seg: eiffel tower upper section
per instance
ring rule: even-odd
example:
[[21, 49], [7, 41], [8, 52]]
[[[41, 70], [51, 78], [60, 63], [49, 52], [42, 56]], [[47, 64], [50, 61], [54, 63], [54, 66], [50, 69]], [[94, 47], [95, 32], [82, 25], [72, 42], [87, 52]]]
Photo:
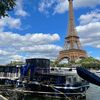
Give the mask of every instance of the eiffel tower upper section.
[[61, 60], [65, 58], [68, 58], [69, 61], [74, 61], [78, 59], [87, 57], [87, 55], [85, 51], [83, 49], [82, 51], [80, 40], [79, 42], [79, 38], [77, 32], [75, 28], [74, 17], [73, 4], [73, 0], [68, 0], [69, 2], [69, 19], [68, 28], [68, 32], [65, 38], [64, 47], [64, 49], [63, 50], [59, 52], [59, 55], [58, 60]]
[[74, 22], [74, 16], [73, 7], [73, 3], [72, 5], [73, 0], [69, 0], [69, 20], [68, 33], [69, 36], [77, 36], [77, 35], [76, 31], [74, 27], [75, 27]]
[[73, 0], [68, 0], [69, 2], [69, 17], [68, 30], [68, 36], [65, 37], [65, 42], [64, 47], [65, 51], [67, 48], [67, 50], [70, 49], [81, 49], [81, 46], [78, 35], [77, 36], [77, 32], [75, 28], [74, 19], [73, 5]]

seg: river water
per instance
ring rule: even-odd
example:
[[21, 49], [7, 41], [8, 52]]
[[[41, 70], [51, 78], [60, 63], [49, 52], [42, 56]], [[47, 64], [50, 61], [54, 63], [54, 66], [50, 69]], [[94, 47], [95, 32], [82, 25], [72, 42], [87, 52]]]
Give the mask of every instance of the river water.
[[[86, 96], [87, 94], [87, 99], [85, 100], [100, 100], [100, 87], [92, 84], [90, 84], [90, 88], [88, 90]], [[96, 75], [100, 76], [100, 72], [99, 74]]]
[[87, 95], [86, 93], [87, 99], [85, 100], [100, 100], [100, 87], [95, 85], [91, 84], [89, 90], [88, 88]]

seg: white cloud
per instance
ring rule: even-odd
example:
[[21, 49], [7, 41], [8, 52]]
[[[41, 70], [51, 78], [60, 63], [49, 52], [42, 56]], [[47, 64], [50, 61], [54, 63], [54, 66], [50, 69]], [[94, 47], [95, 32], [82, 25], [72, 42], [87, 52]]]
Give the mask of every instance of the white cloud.
[[68, 11], [68, 1], [66, 0], [58, 0], [57, 4], [54, 8], [54, 13], [52, 14], [59, 13], [64, 13], [67, 9]]
[[[66, 3], [61, 3], [61, 0], [41, 0], [41, 2], [39, 4], [38, 10], [43, 13], [48, 14], [50, 13], [48, 12], [52, 12], [54, 14], [58, 11], [60, 13], [62, 13], [62, 10], [64, 13], [64, 9], [60, 7], [64, 7], [63, 6], [66, 7], [64, 6], [65, 4]], [[51, 10], [51, 8], [52, 8], [52, 9]]]
[[0, 63], [7, 63], [13, 60], [22, 60], [29, 57], [49, 57], [47, 58], [55, 57], [60, 49], [61, 49], [61, 47], [53, 44], [51, 43], [58, 41], [60, 38], [58, 34], [48, 34], [38, 33], [28, 34], [30, 33], [23, 35], [19, 34], [10, 32], [1, 32], [0, 35]]
[[[68, 7], [69, 3], [68, 5], [68, 0], [50, 0], [52, 1], [48, 0], [41, 0], [41, 2], [39, 4], [39, 10], [40, 12], [44, 12], [49, 13], [51, 8], [52, 11], [53, 9], [53, 14], [58, 13], [64, 13], [67, 9], [68, 11]], [[80, 8], [85, 7], [94, 7], [100, 4], [100, 0], [91, 0], [93, 1], [89, 0], [74, 0], [74, 8], [78, 8], [82, 7]]]
[[91, 12], [80, 16], [79, 21], [80, 19], [80, 25], [76, 27], [77, 30], [81, 38], [82, 43], [87, 46], [95, 47], [96, 48], [100, 48], [100, 11], [98, 10], [94, 11]]
[[94, 7], [100, 4], [100, 1], [98, 0], [91, 0], [93, 1], [89, 0], [74, 0], [74, 7], [78, 8], [81, 7]]
[[56, 0], [41, 0], [41, 2], [39, 4], [38, 10], [43, 13], [48, 14], [51, 7], [55, 4]]
[[3, 31], [5, 27], [12, 28], [10, 29], [16, 28], [14, 29], [19, 29], [21, 25], [21, 20], [18, 18], [13, 18], [9, 16], [10, 17], [7, 17], [0, 19], [0, 30]]
[[48, 53], [55, 52], [55, 53], [61, 50], [62, 48], [59, 46], [50, 44], [48, 45], [35, 45], [31, 47], [21, 47], [20, 50], [26, 52], [40, 53]]
[[[20, 29], [22, 23], [21, 22], [21, 18], [20, 17], [16, 18], [18, 17], [15, 18], [10, 16], [10, 15], [9, 13], [9, 17], [2, 17], [0, 20], [0, 32], [4, 31], [4, 30], [6, 27], [12, 29], [16, 28], [14, 29]], [[23, 17], [28, 15], [28, 14], [24, 9], [24, 5], [25, 1], [23, 0], [16, 0], [16, 4], [15, 8], [14, 15], [18, 15]]]
[[20, 51], [27, 53], [28, 53], [28, 57], [39, 58], [44, 57], [42, 58], [47, 58], [51, 59], [56, 58], [59, 52], [62, 48], [62, 47], [56, 45], [50, 44], [46, 45], [35, 45], [31, 47], [22, 47], [21, 46]]
[[[0, 32], [4, 31], [4, 30], [6, 27], [12, 29], [20, 29], [22, 23], [21, 22], [21, 18], [15, 18], [10, 16], [10, 15], [9, 13], [9, 17], [2, 17], [0, 20]], [[23, 8], [24, 4], [24, 0], [16, 0], [16, 4], [14, 13], [15, 15], [19, 15], [23, 17], [28, 15], [28, 14]]]
[[16, 47], [19, 46], [17, 47], [22, 46], [31, 46], [41, 44], [49, 44], [56, 41], [60, 39], [59, 35], [57, 34], [46, 34], [40, 33], [28, 34], [28, 33], [25, 35], [21, 35], [16, 33], [8, 32], [1, 32], [0, 35], [0, 40], [3, 40], [1, 41], [0, 42], [1, 46], [3, 43], [3, 46], [6, 45], [10, 44], [10, 46], [14, 46]]
[[84, 15], [81, 15], [79, 19], [81, 25], [82, 24], [86, 24], [90, 23], [99, 22], [100, 20], [100, 10], [97, 9], [97, 10], [91, 12]]
[[23, 9], [24, 7], [23, 6], [24, 0], [16, 0], [16, 1], [15, 14], [20, 16], [24, 16], [23, 17], [28, 15], [28, 13]]
[[1, 55], [4, 56], [10, 54], [6, 51], [0, 50], [0, 57]]
[[100, 35], [100, 22], [96, 22], [94, 23], [90, 23], [85, 25], [81, 25], [77, 27], [77, 29], [81, 36], [83, 37], [86, 36], [83, 34], [87, 34], [86, 35], [87, 36], [95, 37], [96, 35], [96, 37]]

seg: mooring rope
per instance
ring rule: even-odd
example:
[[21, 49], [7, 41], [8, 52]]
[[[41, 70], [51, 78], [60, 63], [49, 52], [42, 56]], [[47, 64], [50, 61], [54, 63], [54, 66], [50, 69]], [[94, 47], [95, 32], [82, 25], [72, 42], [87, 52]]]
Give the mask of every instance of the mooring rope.
[[[57, 91], [63, 95], [64, 95], [65, 98], [69, 100], [71, 100], [71, 98], [69, 98], [69, 97], [64, 94], [66, 93], [62, 93], [64, 92], [58, 90], [52, 85], [48, 85], [50, 87], [55, 91]], [[44, 84], [40, 84], [45, 86], [47, 86]]]

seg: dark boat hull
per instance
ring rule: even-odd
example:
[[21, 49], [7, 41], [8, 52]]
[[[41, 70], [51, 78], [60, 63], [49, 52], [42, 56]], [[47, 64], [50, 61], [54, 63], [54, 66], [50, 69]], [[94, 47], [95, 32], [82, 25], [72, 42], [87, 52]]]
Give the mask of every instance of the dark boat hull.
[[100, 86], [100, 77], [89, 71], [84, 68], [80, 67], [77, 67], [77, 72], [80, 77], [84, 79], [93, 84]]
[[74, 87], [70, 86], [72, 87], [62, 86], [48, 85], [43, 84], [39, 84], [29, 83], [31, 84], [26, 84], [25, 87], [25, 91], [26, 89], [28, 93], [28, 91], [32, 94], [44, 95], [55, 96], [63, 97], [70, 96], [76, 96], [84, 94], [89, 87], [89, 84], [81, 86]]

